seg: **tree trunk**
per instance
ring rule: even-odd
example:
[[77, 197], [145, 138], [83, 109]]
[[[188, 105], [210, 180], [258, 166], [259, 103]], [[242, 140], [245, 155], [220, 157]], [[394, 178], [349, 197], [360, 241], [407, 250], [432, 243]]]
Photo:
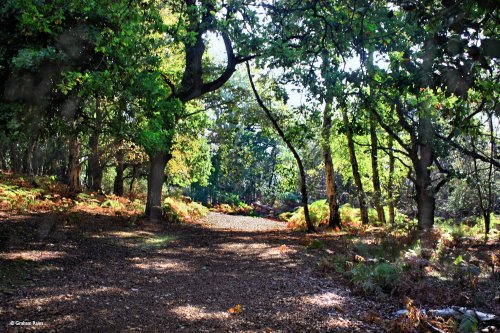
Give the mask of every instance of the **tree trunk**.
[[300, 157], [294, 146], [292, 144], [288, 139], [281, 128], [269, 109], [266, 106], [259, 95], [255, 86], [253, 82], [250, 70], [250, 66], [248, 62], [246, 64], [247, 72], [253, 93], [259, 105], [265, 113], [267, 117], [271, 122], [274, 128], [280, 137], [285, 143], [287, 147], [292, 153], [297, 163], [299, 170], [300, 180], [301, 184], [300, 184], [302, 199], [302, 203], [304, 211], [305, 220], [308, 232], [315, 232], [315, 228], [311, 221], [308, 206], [308, 197], [306, 181], [306, 176], [304, 168]]
[[2, 151], [0, 151], [0, 170], [6, 170], [7, 168], [6, 160], [4, 154], [4, 152]]
[[119, 149], [116, 154], [116, 175], [114, 181], [113, 192], [114, 194], [119, 196], [123, 196], [124, 192], [124, 166], [123, 162], [124, 156], [124, 151], [121, 149]]
[[352, 128], [351, 128], [346, 108], [342, 108], [343, 123], [346, 129], [346, 134], [348, 145], [349, 155], [357, 194], [359, 202], [360, 208], [361, 219], [363, 224], [368, 224], [368, 213], [365, 195], [363, 188], [357, 160], [354, 145]]
[[389, 217], [389, 221], [392, 226], [395, 222], [394, 188], [394, 179], [395, 161], [393, 149], [393, 140], [392, 136], [389, 136], [389, 144], [388, 142], [389, 148], [389, 174], [387, 194], [388, 198]]
[[80, 144], [79, 139], [77, 133], [71, 135], [69, 145], [69, 156], [68, 173], [67, 178], [68, 188], [71, 193], [77, 193], [81, 191], [80, 176], [81, 169], [79, 161], [80, 155]]
[[490, 231], [491, 221], [491, 216], [490, 212], [484, 212], [483, 216], [485, 225], [485, 237], [488, 237]]
[[34, 137], [29, 139], [27, 148], [26, 149], [24, 160], [25, 165], [24, 166], [24, 172], [30, 176], [34, 175], [33, 163], [33, 159], [34, 151], [36, 144], [36, 138]]
[[300, 183], [302, 202], [307, 229], [308, 232], [315, 232], [315, 229], [310, 218], [310, 215], [308, 207], [308, 196], [307, 189], [306, 176], [304, 168], [301, 159], [299, 158], [297, 153], [294, 153], [299, 169], [300, 178], [301, 182]]
[[129, 189], [129, 193], [133, 193], [135, 190], [135, 182], [139, 175], [139, 165], [133, 165], [132, 168], [131, 179]]
[[377, 212], [378, 220], [385, 225], [386, 221], [383, 206], [381, 201], [382, 193], [380, 183], [380, 179], [378, 169], [378, 143], [376, 131], [376, 121], [372, 115], [370, 119], [370, 126], [371, 148], [371, 159], [372, 175], [372, 179], [374, 190], [374, 205]]
[[101, 158], [99, 150], [99, 141], [102, 128], [102, 111], [100, 105], [100, 100], [96, 95], [95, 116], [94, 126], [89, 139], [89, 146], [90, 154], [88, 160], [88, 175], [87, 173], [88, 181], [87, 179], [89, 188], [93, 191], [101, 192], [102, 190], [103, 167], [101, 162]]
[[432, 184], [431, 173], [430, 168], [433, 162], [433, 148], [428, 144], [418, 144], [419, 155], [417, 158], [413, 158], [413, 162], [416, 174], [415, 180], [417, 207], [418, 228], [421, 230], [426, 230], [432, 228], [434, 223], [435, 201], [435, 196]]
[[20, 173], [21, 169], [21, 165], [19, 157], [19, 154], [18, 143], [14, 141], [11, 141], [10, 146], [10, 168], [13, 173]]
[[434, 161], [434, 152], [433, 147], [434, 143], [433, 136], [433, 130], [431, 121], [425, 114], [421, 114], [418, 126], [418, 138], [414, 145], [410, 155], [415, 171], [415, 180], [417, 208], [418, 229], [423, 230], [431, 229], [434, 223], [435, 201], [435, 188], [433, 187], [431, 175], [431, 167]]
[[162, 200], [161, 200], [163, 184], [165, 179], [165, 168], [168, 162], [171, 159], [172, 155], [165, 152], [157, 152], [154, 156], [150, 156], [150, 171], [148, 177], [148, 188], [146, 208], [145, 212], [148, 217], [153, 220], [160, 220], [162, 216]]
[[341, 223], [338, 200], [337, 199], [337, 188], [334, 175], [334, 167], [331, 152], [330, 139], [330, 135], [332, 124], [332, 118], [331, 114], [332, 106], [332, 99], [328, 99], [326, 103], [323, 115], [322, 142], [322, 146], [324, 158], [326, 181], [326, 189], [329, 208], [329, 219], [328, 226], [332, 228], [341, 228]]

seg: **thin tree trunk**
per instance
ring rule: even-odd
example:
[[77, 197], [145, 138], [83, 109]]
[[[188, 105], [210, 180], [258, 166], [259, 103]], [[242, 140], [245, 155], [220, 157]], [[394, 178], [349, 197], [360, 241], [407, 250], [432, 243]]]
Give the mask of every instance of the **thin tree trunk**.
[[311, 221], [308, 206], [308, 196], [306, 182], [306, 176], [302, 161], [299, 155], [294, 147], [285, 135], [281, 128], [269, 109], [265, 105], [259, 95], [253, 82], [248, 61], [246, 64], [249, 80], [254, 94], [259, 105], [264, 111], [266, 115], [270, 121], [280, 137], [285, 143], [288, 148], [292, 153], [297, 163], [299, 169], [300, 183], [300, 187], [302, 199], [302, 207], [303, 205], [305, 219], [308, 232], [315, 232], [315, 228]]
[[378, 143], [376, 131], [376, 121], [372, 115], [370, 119], [370, 126], [371, 148], [371, 157], [372, 175], [372, 179], [374, 190], [374, 205], [377, 212], [378, 220], [385, 225], [386, 221], [383, 206], [381, 201], [382, 193], [380, 183], [380, 179], [378, 169]]
[[274, 205], [276, 198], [276, 196], [275, 191], [271, 191], [272, 186], [274, 182], [275, 177], [277, 160], [278, 148], [274, 146], [271, 155], [272, 162], [270, 176], [269, 174], [268, 189], [270, 190], [271, 196], [271, 205]]
[[[485, 189], [486, 195], [483, 192], [483, 185], [480, 178], [479, 171], [476, 158], [473, 158], [474, 171], [476, 178], [476, 187], [478, 194], [479, 204], [482, 216], [483, 216], [485, 228], [485, 237], [487, 238], [489, 234], [491, 221], [491, 215], [493, 204], [492, 186], [493, 182], [493, 164], [489, 162], [488, 172], [487, 185]], [[494, 143], [493, 124], [492, 120], [492, 116], [490, 115], [489, 123], [490, 131], [490, 159], [493, 159], [495, 150]], [[472, 141], [472, 145], [475, 151], [474, 141]], [[487, 203], [485, 206], [484, 199], [487, 199]]]
[[10, 168], [13, 173], [20, 173], [21, 169], [21, 165], [19, 157], [19, 152], [18, 143], [14, 141], [11, 141], [10, 146]]
[[395, 224], [395, 216], [394, 193], [394, 179], [395, 161], [393, 149], [393, 139], [390, 135], [388, 139], [389, 151], [389, 174], [387, 194], [388, 198], [389, 220], [390, 224]]
[[81, 167], [79, 162], [80, 154], [80, 144], [78, 135], [79, 134], [75, 133], [70, 136], [69, 149], [69, 156], [68, 173], [67, 178], [68, 188], [71, 193], [77, 193], [81, 191], [80, 176], [81, 171]]
[[[491, 219], [491, 213], [493, 209], [494, 199], [494, 194], [492, 190], [493, 184], [494, 183], [493, 164], [489, 162], [488, 179], [488, 188], [487, 186], [488, 193], [488, 201], [487, 212], [484, 216], [485, 228], [485, 237], [488, 237], [490, 229]], [[496, 149], [495, 148], [495, 141], [493, 121], [493, 116], [494, 115], [490, 114], [489, 122], [490, 132], [490, 159], [493, 160]]]
[[6, 170], [7, 168], [7, 166], [5, 156], [3, 151], [0, 151], [0, 170]]
[[348, 144], [349, 155], [357, 194], [359, 202], [360, 208], [361, 219], [363, 224], [369, 224], [367, 205], [360, 174], [354, 145], [352, 128], [351, 128], [346, 108], [342, 108], [343, 123], [346, 129], [346, 136]]
[[333, 98], [329, 98], [326, 102], [323, 114], [322, 143], [322, 147], [324, 158], [326, 181], [326, 189], [329, 208], [329, 219], [328, 226], [332, 228], [341, 228], [341, 223], [338, 200], [337, 197], [337, 188], [334, 175], [334, 168], [331, 151], [330, 140], [330, 136], [332, 124], [332, 117], [331, 113], [332, 109]]
[[89, 188], [93, 191], [102, 192], [102, 187], [103, 167], [101, 164], [101, 158], [99, 150], [99, 141], [101, 133], [102, 127], [102, 112], [100, 103], [100, 99], [96, 95], [95, 113], [95, 117], [94, 126], [91, 133], [89, 140], [89, 144], [90, 154], [88, 160], [88, 175], [87, 173], [88, 180], [88, 184]]
[[138, 165], [133, 165], [132, 167], [132, 171], [130, 184], [129, 189], [129, 193], [133, 193], [135, 191], [135, 187], [136, 179], [138, 178], [139, 174], [139, 170], [140, 170]]
[[26, 149], [24, 161], [25, 163], [24, 168], [24, 172], [30, 176], [34, 175], [33, 163], [33, 159], [34, 151], [36, 144], [36, 137], [34, 137], [29, 139], [27, 148]]
[[114, 181], [113, 192], [114, 194], [119, 196], [123, 196], [124, 192], [124, 165], [123, 161], [124, 157], [124, 151], [121, 149], [119, 149], [116, 154], [116, 175]]
[[146, 207], [146, 216], [153, 220], [160, 220], [162, 217], [162, 208], [161, 210], [162, 202], [162, 192], [163, 184], [165, 180], [165, 168], [168, 162], [172, 158], [171, 154], [164, 152], [159, 151], [154, 156], [150, 156], [150, 171], [148, 177], [148, 191]]

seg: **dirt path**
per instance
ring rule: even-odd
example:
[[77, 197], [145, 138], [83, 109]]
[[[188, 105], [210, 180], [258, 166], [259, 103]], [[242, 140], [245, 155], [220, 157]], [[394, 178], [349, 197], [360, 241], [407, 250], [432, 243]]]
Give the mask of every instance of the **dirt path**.
[[[57, 220], [56, 226], [48, 237], [42, 240], [37, 239], [36, 227], [49, 217], [20, 217], [0, 220], [0, 225], [11, 234], [6, 247], [0, 254], [4, 286], [0, 290], [0, 327], [10, 332], [20, 331], [69, 332], [382, 332], [376, 327], [360, 320], [368, 311], [377, 310], [378, 305], [353, 297], [346, 288], [323, 276], [317, 269], [318, 252], [299, 245], [304, 236], [287, 231], [282, 223], [266, 219], [225, 215], [213, 213], [197, 224], [163, 226], [144, 224], [135, 226], [122, 217], [85, 214], [80, 212], [64, 218], [52, 217]], [[41, 322], [41, 325], [9, 326], [10, 321]], [[228, 309], [241, 305], [241, 314], [230, 314]], [[4, 277], [9, 268], [12, 277]], [[18, 239], [13, 234], [24, 236]], [[35, 230], [32, 236], [28, 230]]]

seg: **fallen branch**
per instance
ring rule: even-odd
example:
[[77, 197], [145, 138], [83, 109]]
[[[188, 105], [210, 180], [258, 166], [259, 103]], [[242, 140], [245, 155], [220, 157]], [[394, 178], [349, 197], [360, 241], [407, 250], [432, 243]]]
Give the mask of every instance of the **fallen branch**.
[[[452, 306], [447, 308], [431, 310], [419, 310], [423, 315], [429, 317], [440, 317], [445, 319], [453, 317], [458, 320], [465, 316], [469, 316], [477, 319], [478, 323], [484, 323], [490, 325], [492, 324], [496, 326], [500, 325], [500, 317], [496, 315], [482, 312], [467, 308], [463, 307]], [[444, 332], [428, 322], [425, 323], [431, 331], [436, 332]], [[404, 316], [408, 315], [408, 310], [400, 310], [395, 313], [397, 317], [398, 316]]]

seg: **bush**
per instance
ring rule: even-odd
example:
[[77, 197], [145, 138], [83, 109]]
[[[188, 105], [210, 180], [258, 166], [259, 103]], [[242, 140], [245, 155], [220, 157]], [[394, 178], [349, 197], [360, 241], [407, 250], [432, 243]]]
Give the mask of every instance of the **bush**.
[[194, 202], [186, 202], [170, 197], [165, 199], [162, 208], [162, 214], [165, 220], [175, 223], [187, 222], [191, 222], [196, 220], [207, 215], [209, 212], [208, 208], [198, 203]]
[[218, 212], [226, 214], [235, 215], [253, 215], [255, 214], [254, 207], [250, 206], [243, 202], [241, 202], [236, 205], [228, 204], [220, 204], [215, 206], [212, 210]]
[[0, 183], [0, 209], [12, 210], [26, 212], [32, 210], [44, 210], [50, 208], [51, 202], [46, 198], [42, 199], [42, 195], [43, 191], [40, 189], [26, 188], [15, 185], [3, 183]]
[[279, 219], [282, 221], [289, 222], [292, 217], [293, 217], [294, 213], [292, 212], [284, 212], [280, 214], [279, 215]]
[[[329, 215], [329, 208], [326, 200], [320, 200], [316, 201], [309, 205], [310, 216], [312, 224], [316, 227], [320, 225], [325, 225], [328, 223]], [[306, 230], [306, 225], [305, 220], [304, 211], [303, 207], [299, 207], [293, 214], [289, 219], [289, 227], [295, 229]]]
[[393, 293], [399, 288], [400, 274], [400, 269], [394, 265], [386, 262], [377, 264], [374, 266], [370, 266], [361, 261], [356, 267], [344, 273], [351, 279], [351, 282], [360, 287], [364, 293], [380, 296]]

